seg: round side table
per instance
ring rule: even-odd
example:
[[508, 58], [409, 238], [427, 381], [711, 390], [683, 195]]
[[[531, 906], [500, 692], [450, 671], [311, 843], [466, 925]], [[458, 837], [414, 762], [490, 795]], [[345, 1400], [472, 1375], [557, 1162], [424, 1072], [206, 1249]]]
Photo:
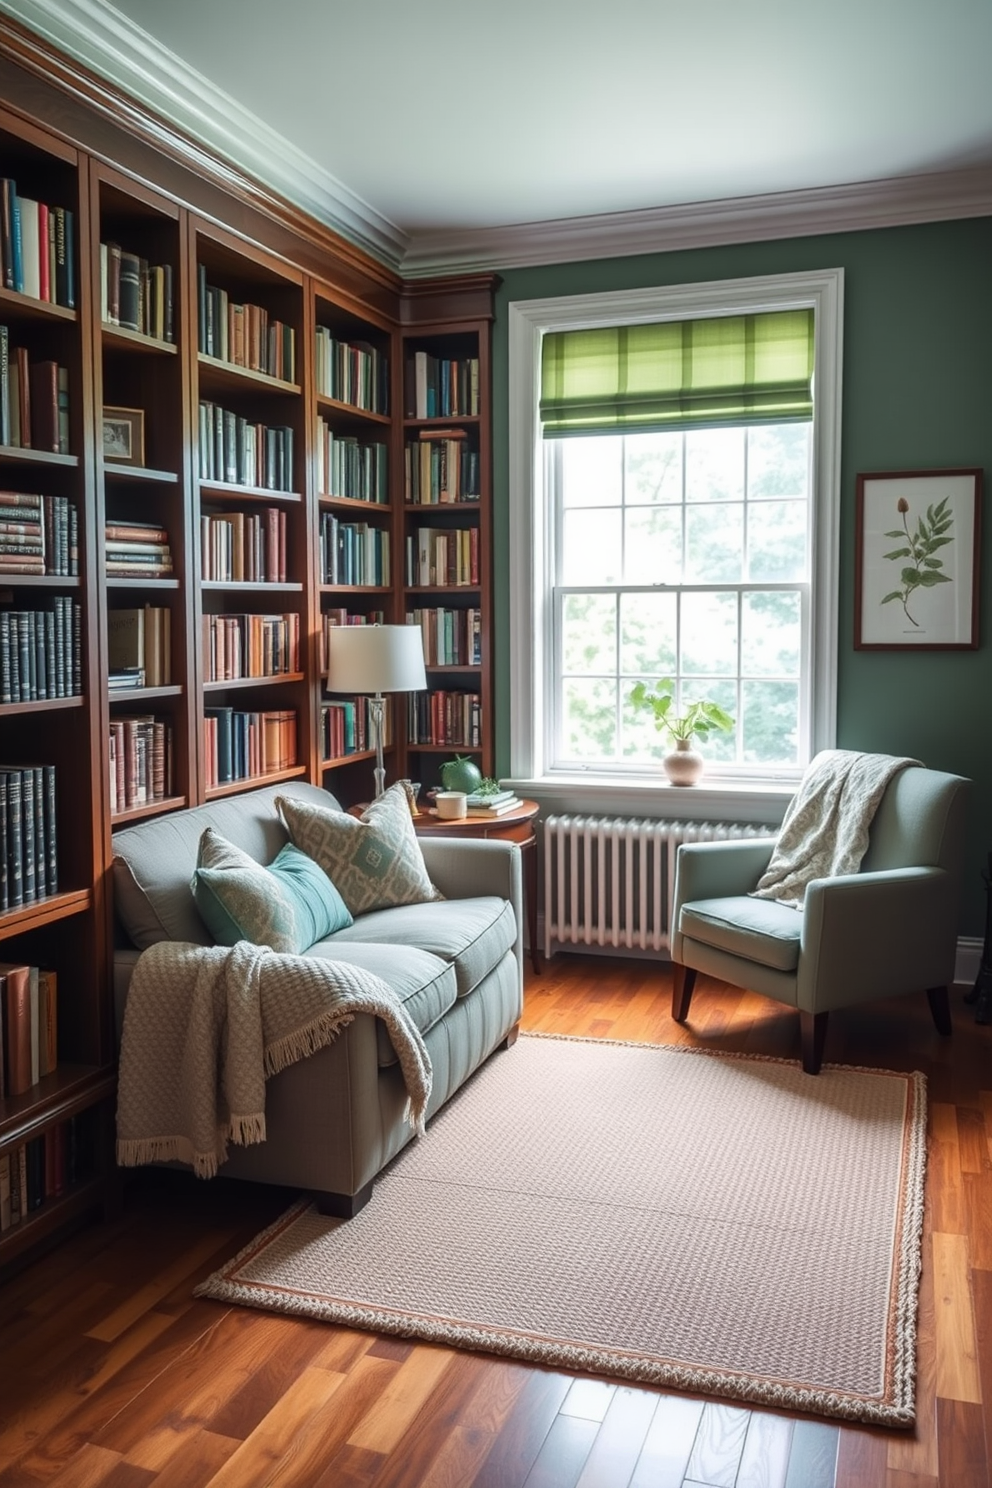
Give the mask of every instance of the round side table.
[[535, 855], [536, 837], [533, 823], [540, 810], [538, 803], [524, 799], [519, 805], [499, 816], [487, 817], [471, 816], [455, 820], [441, 820], [432, 807], [422, 811], [413, 819], [417, 835], [488, 838], [515, 842], [521, 847], [523, 879], [531, 960], [535, 973], [541, 972], [537, 938], [537, 879]]

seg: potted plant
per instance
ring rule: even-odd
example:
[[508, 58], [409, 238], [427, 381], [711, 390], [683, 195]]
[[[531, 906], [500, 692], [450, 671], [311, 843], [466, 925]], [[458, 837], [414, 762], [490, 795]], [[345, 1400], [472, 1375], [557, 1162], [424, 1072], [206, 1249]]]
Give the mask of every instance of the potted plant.
[[711, 732], [732, 730], [735, 720], [717, 704], [709, 699], [702, 699], [683, 705], [682, 713], [676, 712], [675, 685], [671, 679], [661, 679], [653, 691], [643, 682], [637, 683], [629, 697], [635, 707], [649, 709], [653, 715], [655, 727], [672, 741], [673, 747], [663, 758], [663, 765], [672, 784], [682, 786], [693, 785], [699, 778], [704, 766], [703, 756], [692, 747], [695, 735], [704, 740]]

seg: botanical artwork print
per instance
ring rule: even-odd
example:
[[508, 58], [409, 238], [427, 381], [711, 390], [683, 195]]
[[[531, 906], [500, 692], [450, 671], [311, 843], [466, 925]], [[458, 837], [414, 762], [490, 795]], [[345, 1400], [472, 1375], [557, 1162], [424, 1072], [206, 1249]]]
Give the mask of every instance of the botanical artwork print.
[[943, 559], [937, 555], [938, 551], [954, 541], [951, 531], [954, 523], [947, 498], [928, 505], [925, 516], [918, 516], [914, 527], [910, 504], [904, 496], [899, 496], [896, 505], [903, 526], [885, 532], [885, 538], [899, 540], [900, 545], [883, 555], [886, 560], [902, 565], [899, 572], [899, 586], [884, 595], [880, 601], [882, 605], [898, 602], [909, 622], [919, 629], [920, 621], [914, 612], [919, 610], [921, 591], [928, 591], [939, 585], [951, 583], [952, 579], [943, 570]]

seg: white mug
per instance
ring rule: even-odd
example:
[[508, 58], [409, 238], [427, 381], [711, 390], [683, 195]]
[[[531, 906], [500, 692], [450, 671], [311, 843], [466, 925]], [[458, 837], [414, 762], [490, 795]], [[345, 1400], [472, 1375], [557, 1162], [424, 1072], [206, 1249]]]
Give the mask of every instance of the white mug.
[[467, 814], [467, 793], [459, 791], [437, 791], [435, 798], [436, 811], [439, 819], [454, 820], [465, 818]]

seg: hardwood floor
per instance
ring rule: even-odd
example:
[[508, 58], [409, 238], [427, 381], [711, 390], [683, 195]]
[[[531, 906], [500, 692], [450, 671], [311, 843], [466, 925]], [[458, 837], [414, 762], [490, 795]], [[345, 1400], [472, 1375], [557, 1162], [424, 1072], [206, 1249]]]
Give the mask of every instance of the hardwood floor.
[[[219, 1180], [208, 1185], [179, 1174], [141, 1169], [129, 1182], [121, 1219], [89, 1226], [0, 1286], [0, 1488], [146, 1488], [255, 1488], [684, 1488], [955, 1488], [989, 1488], [989, 1403], [992, 1393], [992, 1028], [977, 1028], [959, 993], [952, 995], [954, 1038], [938, 1038], [923, 995], [832, 1016], [825, 1060], [922, 1070], [928, 1075], [931, 1131], [919, 1337], [918, 1421], [912, 1433], [861, 1428], [639, 1388], [192, 1299], [192, 1286], [287, 1206], [287, 1194]], [[774, 1003], [700, 978], [687, 1028], [670, 1020], [671, 973], [647, 962], [561, 955], [528, 983], [526, 1029], [640, 1041], [703, 1042], [714, 1047], [798, 1057], [798, 1019]]]

